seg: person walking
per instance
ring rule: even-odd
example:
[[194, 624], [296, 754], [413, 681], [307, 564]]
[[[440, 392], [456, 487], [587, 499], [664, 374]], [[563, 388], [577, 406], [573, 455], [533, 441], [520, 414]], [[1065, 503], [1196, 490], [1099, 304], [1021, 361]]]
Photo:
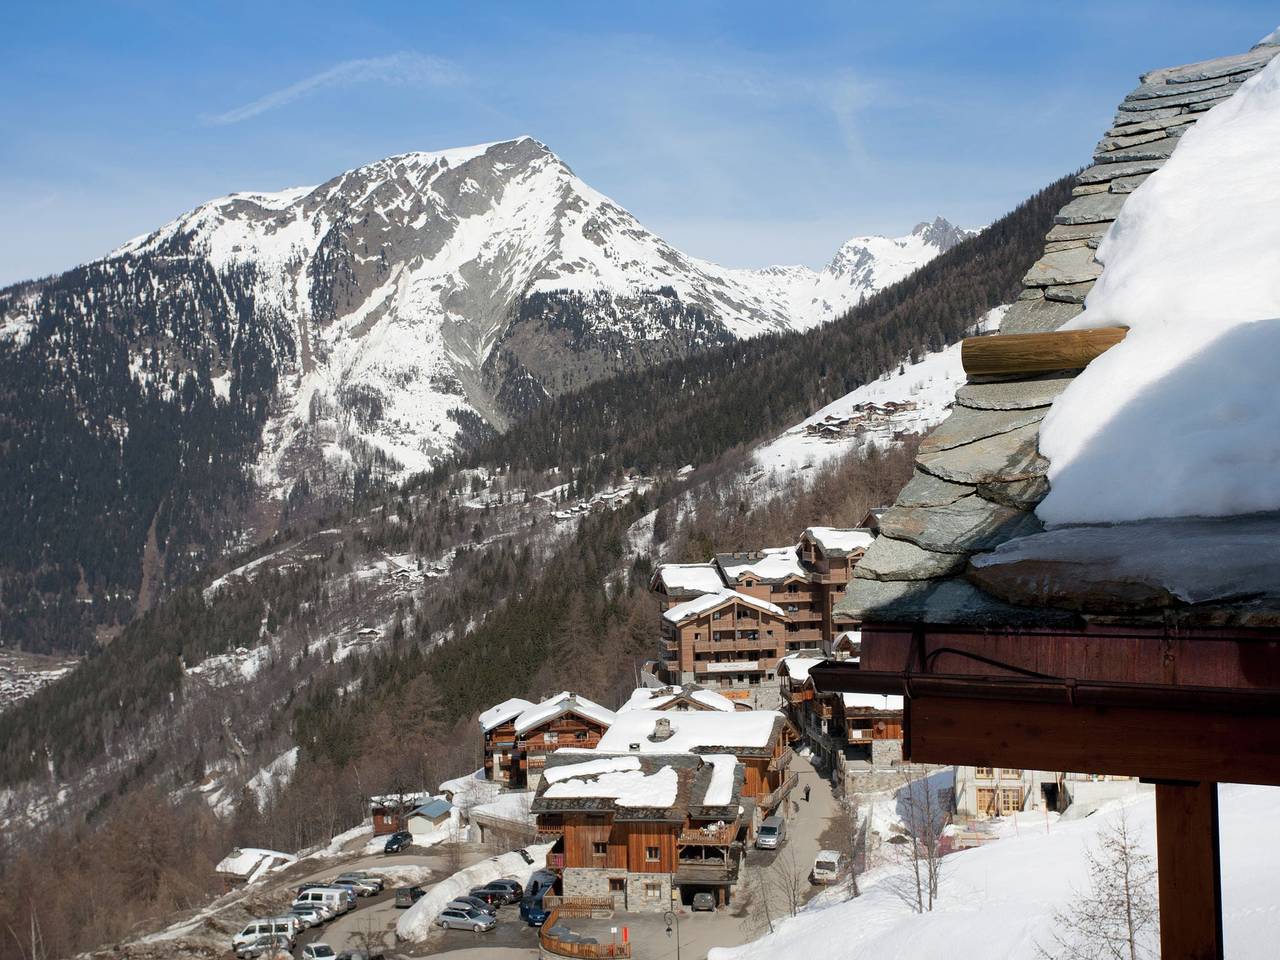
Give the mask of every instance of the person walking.
[[804, 788], [803, 797], [804, 795], [804, 800], [807, 804], [810, 799], [810, 793], [811, 787], [807, 783]]

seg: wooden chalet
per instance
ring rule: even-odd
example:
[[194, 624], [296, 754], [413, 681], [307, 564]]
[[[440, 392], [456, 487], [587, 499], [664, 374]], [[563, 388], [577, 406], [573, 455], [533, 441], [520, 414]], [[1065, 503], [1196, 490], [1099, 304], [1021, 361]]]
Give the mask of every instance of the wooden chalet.
[[620, 756], [566, 751], [551, 756], [532, 805], [540, 834], [557, 837], [547, 857], [547, 867], [560, 875], [564, 897], [597, 902], [608, 897], [615, 909], [636, 912], [664, 912], [698, 892], [711, 891], [719, 904], [729, 904], [747, 837], [747, 826], [741, 813], [744, 769], [729, 756], [701, 756], [683, 753]]
[[536, 704], [517, 698], [506, 701], [481, 714], [480, 723], [484, 736], [484, 761], [485, 777], [513, 790], [535, 787], [547, 755], [564, 746], [593, 748], [614, 719], [613, 712], [584, 697], [565, 691]]
[[902, 700], [901, 696], [828, 692], [818, 692], [809, 674], [811, 669], [824, 662], [824, 658], [796, 655], [782, 659], [778, 672], [785, 711], [799, 737], [808, 745], [820, 771], [845, 780], [847, 785], [860, 774], [891, 771], [902, 759]]
[[778, 659], [781, 655], [787, 626], [787, 615], [779, 606], [726, 588], [717, 593], [704, 595], [669, 608], [663, 615], [663, 655], [659, 667], [663, 680], [671, 684], [694, 683], [710, 687], [757, 686], [773, 679]]
[[[1040, 419], [1078, 371], [1125, 335], [1124, 329], [1057, 331], [1082, 311], [1085, 294], [1101, 271], [1089, 247], [1071, 243], [1103, 237], [1128, 195], [1123, 146], [1108, 136], [1050, 234], [1045, 256], [1028, 273], [1022, 295], [1004, 317], [1000, 334], [965, 342], [962, 355], [970, 381], [959, 390], [952, 415], [920, 445], [915, 476], [880, 521], [880, 536], [861, 559], [841, 608], [862, 621], [860, 663], [830, 661], [809, 671], [817, 689], [904, 696], [904, 754], [913, 762], [972, 765], [979, 768], [1066, 770], [1142, 778], [1155, 784], [1162, 957], [1200, 959], [1224, 956], [1216, 783], [1280, 784], [1280, 521], [1276, 514], [1100, 523], [1045, 530], [1033, 511], [1048, 492], [1047, 461], [1039, 452]], [[1279, 53], [1280, 46], [1262, 45], [1246, 54], [1155, 72], [1122, 104], [1117, 126], [1141, 119], [1149, 108], [1179, 115], [1181, 132]], [[1159, 166], [1180, 141], [1174, 136], [1144, 147], [1144, 175]], [[1220, 81], [1210, 92], [1184, 93], [1186, 82]], [[1249, 482], [1280, 484], [1275, 472]]]
[[660, 564], [651, 577], [650, 589], [660, 600], [664, 610], [683, 602], [706, 594], [720, 592], [725, 586], [719, 571], [712, 562], [686, 564], [672, 563]]
[[835, 607], [843, 597], [855, 566], [875, 538], [874, 532], [864, 527], [845, 529], [825, 527], [809, 527], [802, 533], [797, 550], [800, 559], [820, 593], [822, 650], [831, 652], [834, 641], [841, 633], [856, 628], [856, 620], [846, 615], [836, 613]]
[[782, 547], [747, 553], [717, 554], [713, 562], [726, 586], [738, 592], [773, 604], [786, 612], [782, 653], [820, 649], [823, 641], [824, 599], [823, 584], [814, 582], [809, 572], [801, 563], [795, 547]]
[[408, 814], [431, 798], [431, 794], [424, 792], [404, 792], [370, 797], [369, 808], [375, 835], [383, 835], [405, 829], [405, 819]]

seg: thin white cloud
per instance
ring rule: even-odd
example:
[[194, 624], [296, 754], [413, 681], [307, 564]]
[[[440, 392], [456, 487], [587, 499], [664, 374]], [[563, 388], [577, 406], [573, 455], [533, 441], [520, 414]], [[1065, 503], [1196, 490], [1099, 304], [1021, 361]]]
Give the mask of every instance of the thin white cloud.
[[348, 60], [243, 105], [208, 118], [206, 122], [216, 125], [234, 124], [289, 104], [321, 90], [344, 87], [359, 83], [374, 82], [402, 86], [429, 87], [446, 87], [461, 83], [462, 75], [449, 60], [412, 52], [400, 52], [380, 57]]

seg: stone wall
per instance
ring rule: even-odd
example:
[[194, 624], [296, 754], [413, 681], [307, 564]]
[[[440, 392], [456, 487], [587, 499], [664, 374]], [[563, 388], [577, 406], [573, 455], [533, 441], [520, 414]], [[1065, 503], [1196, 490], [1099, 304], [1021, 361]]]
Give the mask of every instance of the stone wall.
[[[672, 876], [665, 873], [632, 873], [623, 868], [596, 868], [577, 867], [564, 869], [563, 878], [564, 897], [612, 898], [616, 911], [631, 912], [663, 912], [670, 908], [672, 892]], [[610, 891], [610, 880], [626, 880], [625, 892]], [[656, 885], [655, 896], [645, 896], [649, 885]]]

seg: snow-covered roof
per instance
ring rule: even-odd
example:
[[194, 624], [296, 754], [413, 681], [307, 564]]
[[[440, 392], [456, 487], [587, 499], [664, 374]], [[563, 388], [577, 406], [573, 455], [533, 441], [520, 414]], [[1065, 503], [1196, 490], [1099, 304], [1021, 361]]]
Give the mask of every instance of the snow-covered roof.
[[468, 811], [468, 816], [473, 820], [477, 817], [490, 817], [498, 819], [522, 821], [532, 821], [531, 804], [534, 795], [532, 791], [514, 791], [502, 793], [491, 801], [475, 806]]
[[724, 589], [725, 585], [716, 566], [712, 562], [683, 564], [675, 563], [666, 563], [658, 566], [653, 577], [653, 585], [661, 582], [669, 594], [701, 594], [718, 592]]
[[807, 681], [810, 670], [815, 666], [825, 661], [826, 657], [815, 657], [797, 653], [788, 655], [780, 659], [778, 667], [779, 675], [785, 669], [787, 676], [801, 684]]
[[713, 766], [710, 782], [702, 799], [703, 806], [725, 806], [732, 802], [737, 759], [732, 755], [722, 754], [702, 755], [702, 760]]
[[215, 869], [217, 873], [246, 879], [252, 882], [269, 872], [296, 861], [296, 857], [283, 852], [259, 848], [236, 848], [216, 865]]
[[575, 798], [606, 799], [621, 807], [669, 807], [675, 804], [679, 780], [676, 770], [671, 766], [664, 765], [647, 775], [642, 769], [640, 759], [634, 756], [586, 760], [544, 769], [544, 778], [548, 784], [542, 792], [545, 797], [558, 799]]
[[841, 694], [843, 705], [846, 709], [903, 710], [903, 696], [845, 692]]
[[776, 605], [730, 589], [723, 589], [717, 593], [704, 595], [673, 606], [662, 614], [664, 619], [674, 624], [680, 623], [689, 618], [699, 616], [732, 601], [736, 601], [759, 610], [768, 612], [780, 618], [785, 618], [785, 612]]
[[[599, 753], [636, 753], [647, 754], [698, 753], [727, 748], [733, 751], [768, 747], [784, 719], [777, 711], [675, 711], [635, 710], [619, 714], [616, 721], [604, 735], [595, 750]], [[660, 720], [670, 724], [671, 736], [661, 740], [651, 739]]]
[[806, 578], [808, 574], [800, 562], [796, 547], [765, 548], [758, 555], [720, 554], [716, 556], [715, 562], [727, 583], [733, 583], [742, 577], [750, 575], [763, 582], [779, 582], [790, 577]]
[[530, 707], [535, 706], [530, 701], [520, 698], [511, 698], [481, 713], [478, 721], [485, 732], [511, 720]]
[[432, 797], [432, 793], [425, 791], [397, 793], [370, 796], [369, 801], [370, 807], [385, 807], [389, 806], [412, 809], [424, 803]]
[[612, 711], [580, 695], [567, 691], [562, 692], [522, 711], [516, 719], [515, 728], [517, 734], [521, 734], [555, 717], [568, 712], [573, 712], [607, 726], [614, 721], [615, 715]]
[[683, 697], [687, 698], [713, 710], [728, 712], [736, 710], [735, 702], [712, 690], [694, 686], [684, 687], [674, 685], [654, 688], [642, 687], [635, 689], [631, 696], [618, 710], [619, 714], [638, 709], [661, 710]]
[[853, 552], [865, 550], [876, 537], [872, 530], [865, 528], [835, 528], [818, 526], [807, 528], [803, 534], [812, 540], [829, 556], [845, 556]]

